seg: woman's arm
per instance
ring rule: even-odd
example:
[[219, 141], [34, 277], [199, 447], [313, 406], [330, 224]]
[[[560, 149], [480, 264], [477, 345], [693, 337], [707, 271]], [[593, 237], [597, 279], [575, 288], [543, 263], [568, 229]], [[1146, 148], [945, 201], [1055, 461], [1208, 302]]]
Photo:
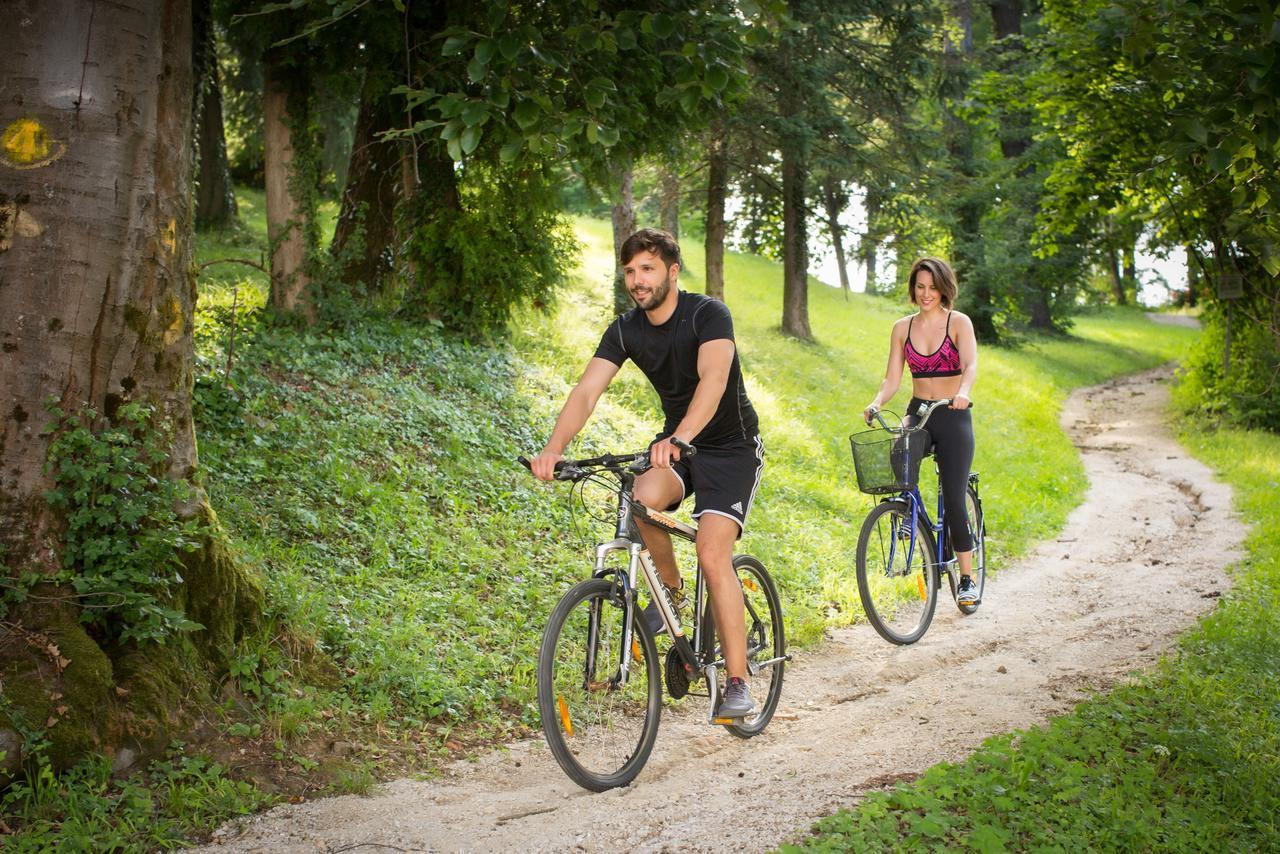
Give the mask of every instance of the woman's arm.
[[907, 329], [907, 319], [903, 318], [896, 322], [892, 330], [889, 356], [884, 378], [874, 399], [863, 411], [864, 419], [869, 424], [875, 412], [896, 395], [901, 384], [905, 359], [904, 348]]
[[964, 314], [955, 311], [956, 344], [959, 352], [962, 370], [960, 385], [951, 405], [952, 409], [967, 409], [970, 404], [970, 392], [976, 380], [978, 363], [976, 337], [971, 320]]

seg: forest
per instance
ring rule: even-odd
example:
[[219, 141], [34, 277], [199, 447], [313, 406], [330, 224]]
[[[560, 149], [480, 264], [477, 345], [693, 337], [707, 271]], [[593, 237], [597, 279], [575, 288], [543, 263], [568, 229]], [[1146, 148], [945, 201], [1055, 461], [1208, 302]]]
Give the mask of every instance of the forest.
[[[849, 575], [850, 527], [866, 503], [851, 483], [846, 437], [883, 371], [888, 326], [906, 311], [906, 272], [920, 255], [949, 259], [984, 356], [979, 464], [990, 473], [996, 560], [1011, 563], [1060, 531], [1088, 480], [1057, 416], [1072, 390], [1175, 361], [1170, 420], [1182, 443], [1232, 485], [1250, 536], [1233, 593], [1122, 704], [1126, 714], [1200, 691], [1174, 729], [1201, 715], [1194, 751], [1121, 788], [1164, 805], [1170, 836], [1125, 835], [1105, 821], [1078, 845], [1188, 849], [1216, 836], [1246, 848], [1280, 844], [1273, 806], [1280, 739], [1275, 529], [1280, 390], [1280, 25], [1274, 3], [1237, 0], [704, 0], [500, 2], [496, 0], [11, 0], [14, 45], [0, 61], [0, 652], [0, 850], [156, 850], [206, 841], [217, 823], [285, 801], [356, 792], [537, 734], [532, 665], [545, 615], [583, 568], [592, 499], [573, 515], [513, 462], [539, 448], [607, 319], [631, 308], [617, 249], [637, 227], [663, 227], [682, 242], [682, 283], [732, 307], [746, 373], [777, 459], [761, 499], [757, 552], [779, 570], [791, 640], [802, 650], [863, 619]], [[1010, 823], [984, 836], [951, 815], [937, 835], [915, 822], [988, 773], [970, 770], [823, 824], [835, 847], [876, 847], [910, 823], [924, 847], [1035, 848], [1045, 841]], [[596, 452], [642, 443], [659, 411], [643, 377], [623, 374], [580, 442]], [[1038, 748], [1051, 766], [1088, 732], [1127, 733], [1097, 751], [1137, 750], [1105, 695], [1067, 716]], [[1066, 826], [1103, 810], [1022, 774], [1019, 810]], [[1185, 320], [1197, 329], [1151, 324], [1144, 311]]]

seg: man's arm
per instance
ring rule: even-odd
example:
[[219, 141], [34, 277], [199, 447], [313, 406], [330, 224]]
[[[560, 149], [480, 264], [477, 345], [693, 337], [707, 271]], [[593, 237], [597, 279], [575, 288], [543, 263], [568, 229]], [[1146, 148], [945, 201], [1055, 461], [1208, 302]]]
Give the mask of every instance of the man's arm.
[[[726, 388], [735, 350], [734, 340], [729, 339], [716, 339], [700, 344], [697, 365], [699, 381], [685, 416], [676, 427], [673, 435], [687, 442], [692, 442], [714, 416]], [[650, 456], [652, 464], [656, 467], [669, 467], [671, 460], [679, 460], [680, 452], [667, 438], [652, 446]]]
[[620, 366], [606, 359], [597, 357], [591, 359], [578, 382], [568, 396], [555, 424], [552, 434], [540, 454], [531, 460], [531, 469], [540, 480], [549, 481], [554, 478], [554, 464], [563, 458], [564, 450], [585, 424], [597, 404], [598, 400], [619, 370]]

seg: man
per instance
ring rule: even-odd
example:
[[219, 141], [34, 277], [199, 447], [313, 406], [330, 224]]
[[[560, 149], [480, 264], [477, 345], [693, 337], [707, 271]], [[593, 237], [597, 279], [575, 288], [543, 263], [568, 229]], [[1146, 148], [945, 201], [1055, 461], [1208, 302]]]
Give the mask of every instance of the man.
[[[755, 709], [746, 681], [746, 644], [743, 594], [732, 567], [733, 547], [743, 530], [763, 469], [763, 445], [759, 437], [757, 416], [745, 392], [728, 308], [719, 300], [679, 290], [680, 250], [672, 234], [656, 229], [643, 229], [627, 238], [620, 250], [626, 287], [638, 307], [614, 320], [564, 405], [548, 442], [531, 464], [534, 475], [545, 481], [553, 479], [555, 463], [589, 418], [600, 397], [628, 357], [634, 361], [659, 393], [665, 417], [664, 430], [650, 446], [651, 470], [637, 478], [633, 495], [646, 507], [673, 511], [690, 491], [695, 493], [694, 518], [700, 521], [695, 551], [710, 588], [711, 604], [724, 649], [728, 682], [718, 714], [723, 717], [743, 717]], [[641, 524], [641, 535], [666, 587], [676, 589], [682, 585], [669, 535], [655, 526]], [[663, 625], [652, 600], [644, 612], [645, 619], [655, 631]], [[697, 447], [697, 454], [683, 459], [672, 437]]]

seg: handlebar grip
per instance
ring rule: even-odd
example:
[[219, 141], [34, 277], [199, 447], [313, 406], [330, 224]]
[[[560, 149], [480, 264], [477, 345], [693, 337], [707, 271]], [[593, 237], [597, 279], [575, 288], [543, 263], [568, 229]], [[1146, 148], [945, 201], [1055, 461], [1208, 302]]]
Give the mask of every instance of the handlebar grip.
[[697, 452], [697, 448], [673, 435], [670, 438], [672, 444], [680, 450], [683, 456], [688, 457], [694, 456]]
[[[515, 459], [527, 469], [531, 471], [532, 469], [530, 460], [522, 455], [520, 455]], [[567, 461], [565, 460], [560, 460], [555, 463], [554, 468], [554, 472], [559, 472], [566, 465]]]

